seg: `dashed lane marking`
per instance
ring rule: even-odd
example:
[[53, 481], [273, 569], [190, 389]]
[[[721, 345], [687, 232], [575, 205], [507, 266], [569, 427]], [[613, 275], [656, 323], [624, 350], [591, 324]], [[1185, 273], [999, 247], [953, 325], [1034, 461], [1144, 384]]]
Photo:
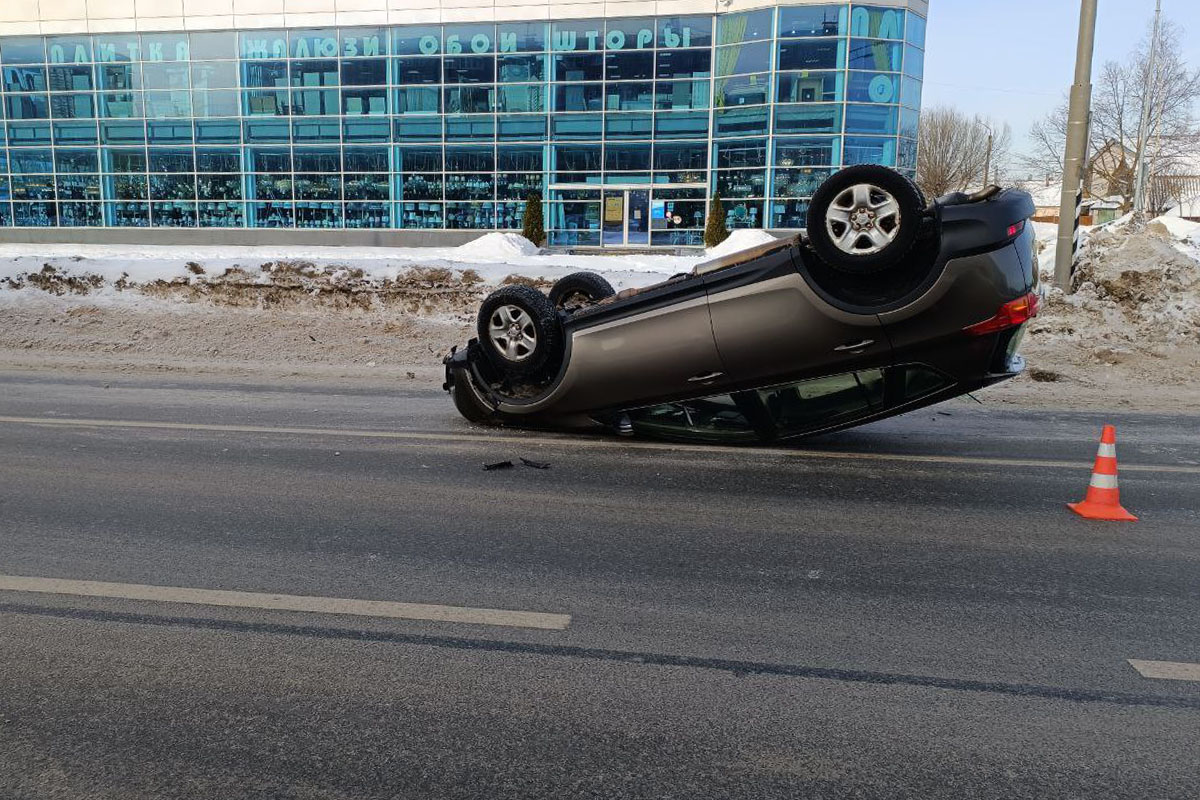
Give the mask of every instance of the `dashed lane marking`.
[[572, 617], [562, 614], [368, 600], [219, 590], [35, 577], [0, 575], [0, 590], [72, 596], [301, 612], [336, 615], [345, 615], [553, 630], [565, 630]]
[[1200, 682], [1200, 663], [1175, 662], [1128, 659], [1128, 663], [1145, 678], [1165, 680], [1191, 681]]
[[[963, 456], [811, 450], [762, 447], [735, 447], [715, 445], [697, 445], [546, 435], [539, 435], [536, 443], [548, 446], [569, 446], [581, 449], [625, 449], [691, 453], [756, 455], [789, 458], [970, 465], [989, 467], [1080, 468], [1080, 461], [991, 458]], [[394, 441], [420, 443], [426, 446], [449, 443], [477, 443], [496, 444], [515, 440], [529, 445], [529, 436], [439, 433], [435, 432], [394, 431], [185, 423], [153, 421], [0, 416], [0, 424], [45, 426], [167, 430], [182, 431], [384, 439]], [[1171, 473], [1200, 475], [1200, 466], [1136, 464], [1122, 463], [1121, 472]]]

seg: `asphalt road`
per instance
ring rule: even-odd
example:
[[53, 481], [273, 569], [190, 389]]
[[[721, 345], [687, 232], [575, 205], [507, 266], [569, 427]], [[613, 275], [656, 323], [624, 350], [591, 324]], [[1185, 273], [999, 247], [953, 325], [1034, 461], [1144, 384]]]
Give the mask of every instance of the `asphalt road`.
[[[1048, 413], [961, 402], [786, 448], [686, 448], [609, 438], [496, 433], [466, 427], [439, 393], [0, 373], [0, 588], [0, 670], [0, 798], [146, 798], [1195, 798], [1200, 792], [1200, 681], [1145, 678], [1128, 660], [1200, 663], [1200, 416]], [[1123, 500], [1143, 520], [1132, 525], [1083, 522], [1062, 506], [1083, 496], [1101, 424], [1118, 425]], [[484, 472], [481, 463], [525, 456], [551, 466]], [[352, 600], [407, 602], [368, 617]], [[184, 589], [239, 591], [198, 603]], [[538, 613], [497, 618], [471, 609]], [[15, 577], [96, 583], [23, 583]]]

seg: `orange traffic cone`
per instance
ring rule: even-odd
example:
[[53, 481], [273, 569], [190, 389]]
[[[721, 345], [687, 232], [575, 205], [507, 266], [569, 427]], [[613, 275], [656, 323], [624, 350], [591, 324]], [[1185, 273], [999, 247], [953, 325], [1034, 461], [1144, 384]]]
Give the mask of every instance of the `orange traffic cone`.
[[1101, 440], [1090, 483], [1084, 501], [1077, 503], [1068, 503], [1068, 508], [1083, 517], [1090, 519], [1120, 521], [1137, 521], [1137, 517], [1133, 515], [1121, 506], [1119, 496], [1115, 427], [1108, 425], [1103, 428]]

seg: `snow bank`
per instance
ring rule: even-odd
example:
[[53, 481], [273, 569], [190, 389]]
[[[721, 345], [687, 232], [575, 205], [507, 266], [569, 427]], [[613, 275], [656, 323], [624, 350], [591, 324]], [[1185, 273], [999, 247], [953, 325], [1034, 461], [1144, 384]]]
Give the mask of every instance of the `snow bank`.
[[1200, 224], [1177, 217], [1163, 216], [1155, 219], [1148, 223], [1147, 230], [1152, 233], [1156, 233], [1180, 240], [1187, 240], [1195, 238], [1200, 232]]
[[762, 230], [756, 229], [739, 229], [734, 231], [722, 242], [715, 247], [709, 248], [705, 251], [707, 258], [719, 258], [757, 246], [771, 242], [778, 241], [778, 238]]
[[491, 232], [479, 238], [455, 248], [455, 256], [493, 261], [500, 261], [514, 257], [525, 257], [538, 255], [541, 249], [520, 234], [501, 232]]

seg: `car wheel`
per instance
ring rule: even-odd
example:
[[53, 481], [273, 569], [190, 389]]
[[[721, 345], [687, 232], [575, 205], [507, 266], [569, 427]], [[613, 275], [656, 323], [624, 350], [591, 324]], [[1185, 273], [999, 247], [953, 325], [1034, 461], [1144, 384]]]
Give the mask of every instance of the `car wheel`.
[[615, 290], [605, 278], [593, 272], [578, 272], [563, 277], [554, 284], [549, 293], [549, 300], [555, 308], [562, 311], [573, 312], [592, 305], [615, 294]]
[[835, 173], [818, 188], [811, 201], [807, 219], [809, 242], [821, 260], [836, 270], [857, 275], [870, 275], [897, 266], [912, 249], [920, 231], [927, 203], [920, 190], [909, 178], [889, 168], [876, 165], [861, 165], [847, 168]]
[[562, 346], [561, 326], [555, 309], [547, 297], [539, 291], [525, 286], [514, 285], [500, 288], [489, 295], [480, 307], [477, 323], [477, 331], [480, 344], [489, 362], [508, 376], [533, 376], [557, 360]]

